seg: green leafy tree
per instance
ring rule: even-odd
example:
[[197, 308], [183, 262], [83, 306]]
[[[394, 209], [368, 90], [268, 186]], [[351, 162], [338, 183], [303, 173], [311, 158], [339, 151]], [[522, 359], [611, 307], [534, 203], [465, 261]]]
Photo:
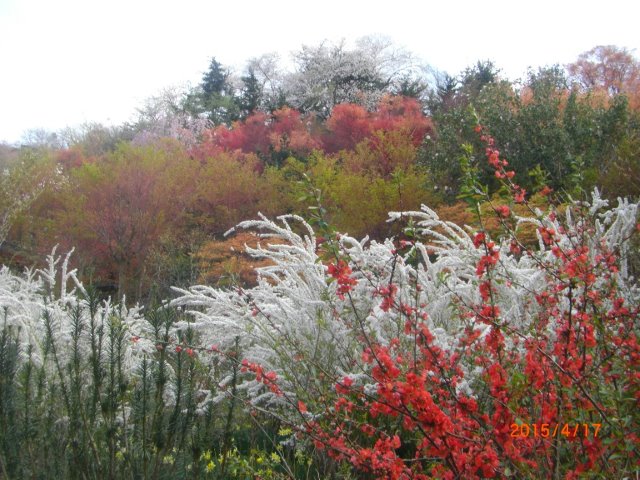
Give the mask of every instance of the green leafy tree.
[[[566, 74], [560, 66], [553, 66], [530, 71], [526, 80], [521, 85], [498, 79], [497, 71], [489, 61], [466, 70], [461, 76], [458, 87], [450, 78], [444, 77], [439, 87], [431, 93], [431, 109], [435, 127], [434, 135], [425, 139], [420, 159], [428, 168], [436, 186], [451, 201], [460, 191], [463, 169], [458, 160], [465, 157], [468, 169], [477, 167], [480, 181], [495, 192], [499, 185], [491, 169], [477, 159], [482, 157], [483, 147], [479, 144], [474, 129], [479, 121], [491, 131], [497, 146], [519, 175], [517, 182], [529, 192], [534, 191], [543, 177], [548, 186], [575, 194], [586, 191], [597, 185], [602, 186], [604, 177], [609, 175], [615, 165], [629, 165], [626, 154], [617, 157], [616, 152], [629, 152], [637, 131], [637, 122], [625, 96], [620, 95], [603, 99], [598, 92], [585, 92], [569, 88]], [[465, 149], [465, 145], [471, 147], [471, 156]]]
[[203, 76], [201, 86], [203, 93], [208, 96], [216, 94], [222, 94], [228, 91], [228, 84], [229, 72], [214, 58], [211, 59], [208, 71]]
[[415, 77], [409, 74], [405, 74], [398, 80], [396, 85], [392, 87], [391, 92], [395, 95], [405, 97], [414, 98], [422, 102], [425, 101], [428, 90], [428, 85], [424, 79], [419, 77]]

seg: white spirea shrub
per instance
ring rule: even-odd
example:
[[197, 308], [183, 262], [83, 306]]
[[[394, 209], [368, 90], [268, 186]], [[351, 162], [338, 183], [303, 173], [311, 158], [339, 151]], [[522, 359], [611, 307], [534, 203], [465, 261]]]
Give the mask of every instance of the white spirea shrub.
[[68, 365], [72, 352], [72, 343], [74, 336], [78, 338], [78, 347], [82, 356], [87, 358], [91, 350], [91, 335], [102, 338], [101, 353], [106, 356], [109, 348], [110, 337], [108, 333], [110, 326], [115, 326], [126, 338], [123, 361], [128, 375], [134, 372], [139, 359], [137, 353], [143, 345], [132, 345], [128, 338], [144, 330], [146, 325], [138, 307], [127, 309], [123, 304], [114, 304], [108, 300], [98, 303], [92, 316], [86, 290], [77, 277], [75, 269], [70, 270], [69, 266], [72, 250], [63, 257], [57, 256], [55, 247], [47, 259], [46, 268], [36, 270], [28, 269], [22, 274], [16, 274], [4, 265], [0, 271], [0, 307], [2, 327], [17, 337], [22, 361], [27, 361], [28, 352], [31, 360], [37, 366], [51, 362], [52, 351], [51, 342], [55, 344], [55, 352], [61, 365]]
[[[468, 313], [482, 303], [476, 267], [485, 250], [474, 246], [473, 231], [439, 219], [434, 211], [424, 206], [420, 212], [390, 212], [390, 221], [412, 221], [416, 240], [401, 249], [390, 239], [382, 242], [358, 240], [347, 235], [338, 237], [335, 264], [341, 259], [349, 264], [354, 285], [345, 295], [318, 254], [318, 241], [312, 227], [299, 216], [280, 216], [275, 222], [265, 218], [241, 223], [237, 228], [258, 230], [263, 240], [256, 248], [246, 248], [250, 255], [270, 260], [271, 265], [258, 269], [258, 286], [248, 289], [220, 289], [202, 285], [176, 290], [178, 296], [167, 304], [188, 311], [190, 319], [176, 322], [170, 329], [170, 342], [177, 342], [189, 328], [196, 332], [197, 353], [213, 347], [228, 353], [238, 348], [240, 357], [278, 375], [278, 383], [286, 395], [278, 396], [257, 381], [245, 376], [241, 385], [256, 404], [285, 403], [302, 392], [319, 392], [344, 375], [363, 385], [371, 383], [370, 366], [361, 359], [368, 340], [384, 346], [396, 338], [411, 348], [412, 340], [404, 332], [405, 317], [399, 308], [384, 308], [384, 289], [393, 284], [399, 288], [393, 299], [395, 306], [407, 305], [424, 312], [436, 346], [453, 351], [464, 328], [489, 329]], [[62, 259], [53, 250], [43, 270], [28, 270], [19, 276], [3, 266], [0, 272], [0, 321], [18, 337], [24, 362], [28, 351], [34, 364], [46, 364], [49, 338], [54, 339], [61, 364], [69, 363], [75, 329], [80, 325], [78, 347], [87, 356], [90, 352], [92, 335], [116, 324], [127, 340], [123, 345], [125, 374], [135, 376], [142, 357], [158, 351], [153, 326], [138, 307], [128, 309], [104, 300], [91, 313], [86, 290], [69, 267], [70, 252]], [[588, 247], [591, 256], [604, 245], [619, 257], [620, 270], [614, 275], [619, 291], [628, 303], [638, 304], [640, 293], [626, 266], [631, 247], [628, 240], [637, 223], [638, 205], [622, 199], [611, 209], [596, 191], [587, 210], [592, 219], [574, 218], [569, 207], [563, 215], [540, 214], [518, 218], [518, 222], [556, 230], [556, 245], [568, 250], [579, 241]], [[534, 294], [543, 290], [549, 281], [545, 266], [559, 261], [541, 238], [539, 248], [530, 254], [512, 254], [507, 241], [495, 241], [501, 257], [491, 272], [495, 303], [500, 309], [500, 319], [510, 327], [524, 333], [539, 311]], [[206, 397], [214, 402], [224, 397], [232, 373], [220, 382], [220, 389]], [[469, 383], [479, 372], [475, 365], [461, 361]], [[581, 232], [583, 224], [591, 227], [579, 238], [563, 232]], [[102, 354], [108, 351], [109, 339], [105, 334]], [[558, 307], [567, 310], [571, 305], [563, 303]], [[549, 333], [553, 335], [555, 325], [549, 324]]]
[[[177, 329], [195, 328], [204, 344], [229, 349], [238, 341], [244, 358], [278, 374], [279, 384], [295, 399], [295, 392], [310, 391], [319, 378], [339, 378], [346, 375], [362, 383], [368, 383], [367, 368], [360, 356], [368, 338], [383, 345], [395, 338], [403, 339], [404, 319], [399, 308], [383, 309], [381, 290], [393, 283], [398, 286], [394, 304], [414, 306], [424, 311], [436, 345], [449, 350], [455, 349], [463, 328], [489, 329], [486, 325], [460, 313], [482, 304], [476, 267], [485, 250], [474, 246], [473, 231], [440, 219], [434, 211], [423, 205], [421, 212], [390, 212], [390, 221], [413, 220], [416, 241], [399, 253], [393, 242], [360, 241], [346, 235], [338, 237], [339, 257], [347, 260], [356, 283], [347, 295], [341, 295], [335, 282], [318, 255], [318, 242], [311, 226], [300, 217], [288, 215], [271, 221], [261, 215], [260, 220], [243, 222], [237, 228], [258, 230], [264, 241], [256, 248], [246, 248], [249, 255], [270, 260], [272, 265], [258, 269], [258, 284], [255, 288], [228, 290], [199, 286], [176, 290], [179, 296], [170, 305], [187, 308], [194, 321], [176, 325]], [[615, 275], [626, 299], [632, 303], [640, 299], [637, 287], [626, 266], [630, 235], [636, 227], [639, 206], [622, 199], [613, 209], [595, 192], [587, 214], [593, 218], [573, 218], [569, 206], [563, 216], [538, 212], [530, 217], [519, 217], [516, 221], [554, 229], [557, 233], [555, 245], [568, 250], [579, 241], [588, 247], [591, 256], [603, 245], [617, 253], [622, 268]], [[494, 303], [500, 308], [502, 322], [524, 333], [538, 312], [535, 294], [544, 290], [549, 280], [546, 266], [554, 265], [558, 260], [540, 238], [539, 248], [530, 254], [513, 254], [508, 241], [495, 240], [501, 259], [492, 271]], [[244, 385], [256, 402], [284, 402], [255, 381], [247, 381]], [[579, 239], [565, 232], [579, 232], [588, 224], [596, 225]], [[478, 368], [463, 361], [462, 366], [472, 378]], [[554, 325], [548, 325], [549, 333], [554, 332]], [[294, 221], [300, 229], [292, 227]]]

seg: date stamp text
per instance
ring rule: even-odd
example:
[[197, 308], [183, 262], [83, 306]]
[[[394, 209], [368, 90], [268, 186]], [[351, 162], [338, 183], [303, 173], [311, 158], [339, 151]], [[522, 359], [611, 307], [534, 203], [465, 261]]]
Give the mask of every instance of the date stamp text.
[[585, 438], [592, 437], [597, 438], [601, 427], [601, 423], [559, 423], [551, 424], [525, 423], [519, 424], [515, 423], [511, 425], [511, 437], [518, 438], [555, 438], [561, 436], [568, 438], [575, 438], [580, 437]]

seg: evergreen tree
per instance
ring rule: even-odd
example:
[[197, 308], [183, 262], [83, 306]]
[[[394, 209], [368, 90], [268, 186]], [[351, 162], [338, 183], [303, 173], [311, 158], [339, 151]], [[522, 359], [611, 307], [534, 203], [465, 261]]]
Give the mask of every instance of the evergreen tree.
[[203, 76], [201, 86], [204, 95], [209, 97], [215, 95], [225, 95], [229, 90], [228, 86], [229, 72], [213, 57], [211, 60], [208, 71]]
[[241, 79], [244, 85], [238, 102], [240, 111], [240, 117], [244, 119], [253, 112], [261, 107], [263, 95], [263, 89], [257, 77], [253, 68], [249, 67], [247, 73]]
[[225, 124], [229, 124], [239, 118], [239, 110], [238, 99], [236, 98], [234, 89], [230, 81], [230, 72], [219, 62], [213, 56], [208, 69], [203, 76], [200, 85], [191, 93], [186, 98], [183, 106], [186, 111], [194, 115], [206, 117], [216, 125]]

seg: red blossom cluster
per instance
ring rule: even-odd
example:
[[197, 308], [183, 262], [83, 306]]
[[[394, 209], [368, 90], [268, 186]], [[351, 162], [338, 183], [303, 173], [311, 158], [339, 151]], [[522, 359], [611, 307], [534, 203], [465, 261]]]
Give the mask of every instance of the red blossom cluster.
[[[505, 169], [509, 165], [508, 161], [500, 157], [500, 151], [495, 148], [495, 139], [487, 133], [485, 127], [478, 125], [474, 128], [477, 133], [481, 133], [480, 139], [486, 146], [485, 151], [489, 165], [494, 169], [494, 175], [497, 179], [506, 181], [510, 189], [514, 203], [525, 203], [526, 190], [518, 185], [511, 182], [515, 175], [515, 171]], [[545, 193], [549, 194], [552, 190], [545, 186]], [[502, 216], [509, 216], [508, 215], [500, 215]]]
[[509, 207], [505, 205], [502, 205], [495, 208], [496, 212], [501, 218], [505, 218], [509, 217], [511, 212]]
[[267, 386], [272, 392], [278, 396], [284, 395], [277, 383], [278, 378], [276, 373], [272, 371], [265, 372], [262, 366], [257, 363], [251, 362], [243, 358], [241, 365], [241, 372], [251, 372], [255, 375], [256, 381], [260, 382]]
[[337, 292], [340, 299], [344, 299], [344, 295], [352, 290], [353, 286], [357, 284], [357, 281], [351, 277], [352, 270], [344, 260], [338, 260], [338, 263], [331, 263], [328, 267], [328, 273], [337, 280], [338, 286]]
[[500, 257], [500, 252], [493, 241], [486, 242], [486, 236], [484, 232], [479, 232], [474, 237], [474, 245], [478, 248], [483, 247], [486, 253], [486, 254], [481, 257], [476, 267], [476, 274], [480, 277], [490, 270], [489, 269], [496, 265]]
[[383, 298], [383, 300], [380, 305], [381, 310], [388, 312], [392, 308], [398, 288], [395, 284], [390, 284], [383, 287], [378, 288], [377, 293], [379, 295]]
[[195, 353], [194, 349], [189, 347], [183, 347], [180, 345], [176, 345], [175, 348], [175, 352], [179, 354], [183, 351], [190, 357], [194, 357]]
[[[346, 377], [336, 383], [336, 391], [340, 396], [334, 406], [334, 411], [346, 417], [336, 416], [330, 429], [315, 423], [308, 427], [308, 433], [315, 438], [316, 447], [328, 450], [329, 455], [338, 460], [347, 460], [357, 468], [377, 478], [401, 479], [408, 478], [424, 479], [431, 478], [494, 478], [498, 476], [500, 459], [496, 446], [490, 441], [482, 441], [474, 434], [489, 418], [479, 414], [476, 398], [456, 393], [455, 386], [465, 376], [456, 365], [456, 359], [432, 344], [434, 336], [422, 322], [412, 333], [417, 335], [420, 355], [415, 359], [401, 351], [400, 344], [397, 339], [387, 346], [378, 345], [364, 350], [362, 359], [371, 366], [372, 377], [378, 382], [375, 395], [367, 394], [362, 387], [356, 387], [350, 378]], [[404, 461], [399, 451], [407, 446], [403, 442], [402, 435], [385, 432], [375, 425], [376, 419], [393, 418], [399, 420], [403, 432], [422, 432], [421, 439], [415, 446], [414, 461]], [[356, 402], [371, 420], [360, 423], [357, 430], [372, 440], [370, 446], [363, 444], [354, 445], [347, 418], [353, 415]], [[497, 390], [505, 384], [504, 378], [497, 371], [492, 373]], [[421, 460], [427, 458], [434, 460], [430, 464]]]

